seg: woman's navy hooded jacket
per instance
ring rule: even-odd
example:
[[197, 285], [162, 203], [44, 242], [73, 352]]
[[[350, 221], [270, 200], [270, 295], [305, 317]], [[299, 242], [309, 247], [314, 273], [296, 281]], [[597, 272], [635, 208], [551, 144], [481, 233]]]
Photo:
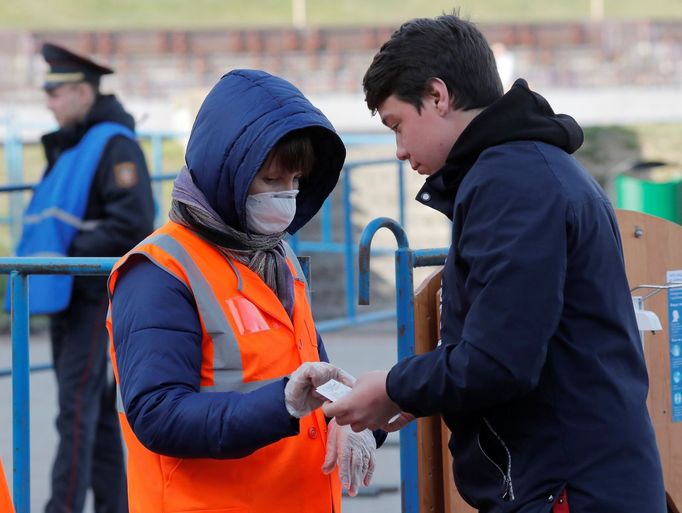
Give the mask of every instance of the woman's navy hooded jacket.
[[429, 178], [416, 199], [446, 214], [453, 222], [452, 243], [443, 272], [441, 345], [431, 352], [399, 362], [390, 372], [386, 383], [389, 396], [406, 411], [421, 416], [441, 413], [452, 433], [449, 446], [454, 458], [455, 481], [463, 497], [482, 512], [548, 513], [565, 487], [571, 513], [665, 513], [661, 466], [646, 403], [648, 378], [624, 267], [620, 237], [614, 211], [599, 186], [570, 154], [582, 144], [582, 131], [571, 117], [554, 114], [545, 99], [529, 90], [524, 81], [517, 81], [512, 90], [473, 119], [454, 145], [444, 167]]
[[[221, 458], [242, 457], [283, 437], [298, 434], [298, 422], [291, 421], [284, 405], [284, 378], [247, 394], [198, 394], [201, 357], [201, 328], [194, 299], [184, 284], [143, 258], [138, 258], [120, 275], [113, 300], [114, 342], [121, 385], [121, 396], [129, 423], [140, 440], [149, 450], [176, 457], [202, 457]], [[260, 71], [236, 70], [225, 75], [206, 98], [196, 118], [186, 153], [186, 162], [195, 183], [227, 224], [244, 232], [245, 203], [250, 183], [277, 141], [293, 130], [306, 129], [311, 136], [316, 156], [316, 164], [310, 177], [302, 184], [298, 195], [296, 216], [288, 230], [292, 233], [305, 224], [318, 210], [337, 182], [345, 157], [343, 144], [326, 117], [288, 82]], [[320, 339], [319, 347], [321, 360], [328, 360]]]

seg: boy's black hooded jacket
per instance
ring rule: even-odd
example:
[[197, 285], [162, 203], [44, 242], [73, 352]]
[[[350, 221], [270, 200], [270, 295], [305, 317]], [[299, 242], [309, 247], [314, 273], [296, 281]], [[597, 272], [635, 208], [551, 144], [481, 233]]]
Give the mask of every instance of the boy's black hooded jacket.
[[386, 386], [390, 397], [406, 411], [421, 416], [441, 413], [452, 432], [449, 448], [455, 458], [455, 481], [464, 499], [484, 513], [549, 513], [560, 492], [566, 487], [571, 513], [665, 513], [665, 501], [659, 457], [646, 404], [648, 378], [624, 267], [621, 244], [614, 211], [599, 186], [571, 155], [582, 143], [582, 130], [570, 116], [555, 115], [547, 102], [518, 80], [509, 92], [478, 115], [455, 142], [444, 168], [428, 178], [417, 199], [453, 219], [452, 244], [444, 267], [441, 327], [442, 344], [432, 352], [399, 362], [390, 372]]

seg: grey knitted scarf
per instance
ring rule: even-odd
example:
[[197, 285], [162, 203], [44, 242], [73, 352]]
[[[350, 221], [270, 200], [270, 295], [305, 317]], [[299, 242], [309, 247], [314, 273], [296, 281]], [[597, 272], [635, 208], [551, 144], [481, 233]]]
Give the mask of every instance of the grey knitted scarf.
[[293, 313], [294, 293], [293, 278], [286, 262], [286, 255], [282, 240], [286, 232], [268, 235], [254, 234], [247, 234], [228, 226], [210, 205], [204, 195], [196, 186], [187, 167], [183, 167], [174, 182], [171, 208], [169, 214], [170, 219], [194, 231], [217, 247], [226, 257], [237, 261], [245, 265], [259, 276], [277, 296], [291, 318]]

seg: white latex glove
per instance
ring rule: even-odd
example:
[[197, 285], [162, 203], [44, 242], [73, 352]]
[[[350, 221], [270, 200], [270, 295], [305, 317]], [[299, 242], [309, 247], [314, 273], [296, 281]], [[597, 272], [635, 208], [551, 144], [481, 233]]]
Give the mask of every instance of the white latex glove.
[[369, 486], [375, 466], [376, 441], [372, 432], [368, 429], [358, 432], [354, 432], [349, 425], [339, 426], [333, 418], [328, 425], [327, 447], [325, 461], [321, 470], [326, 474], [330, 474], [338, 463], [339, 469], [339, 476], [343, 487], [347, 489], [350, 496], [356, 496], [361, 483], [365, 486]]
[[290, 415], [300, 418], [309, 414], [314, 410], [322, 406], [326, 399], [317, 393], [315, 388], [333, 379], [352, 387], [355, 381], [354, 377], [346, 372], [326, 362], [305, 362], [295, 371], [291, 375], [284, 389], [285, 403], [286, 408]]

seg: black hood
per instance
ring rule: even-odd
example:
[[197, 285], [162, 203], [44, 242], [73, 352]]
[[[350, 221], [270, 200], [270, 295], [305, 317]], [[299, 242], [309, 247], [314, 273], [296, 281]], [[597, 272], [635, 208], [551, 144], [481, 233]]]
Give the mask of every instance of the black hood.
[[99, 94], [83, 122], [67, 126], [43, 136], [42, 140], [49, 168], [63, 151], [76, 145], [90, 128], [94, 125], [106, 121], [119, 123], [134, 131], [135, 125], [134, 119], [123, 107], [114, 95], [103, 95]]
[[445, 166], [433, 175], [427, 178], [426, 182], [440, 183], [450, 190], [455, 189], [483, 151], [490, 147], [514, 141], [530, 140], [547, 143], [558, 147], [569, 153], [575, 152], [583, 143], [583, 131], [573, 118], [564, 114], [555, 114], [547, 100], [540, 95], [530, 90], [526, 81], [519, 78], [505, 95], [489, 106], [472, 120], [457, 140], [448, 156]]

